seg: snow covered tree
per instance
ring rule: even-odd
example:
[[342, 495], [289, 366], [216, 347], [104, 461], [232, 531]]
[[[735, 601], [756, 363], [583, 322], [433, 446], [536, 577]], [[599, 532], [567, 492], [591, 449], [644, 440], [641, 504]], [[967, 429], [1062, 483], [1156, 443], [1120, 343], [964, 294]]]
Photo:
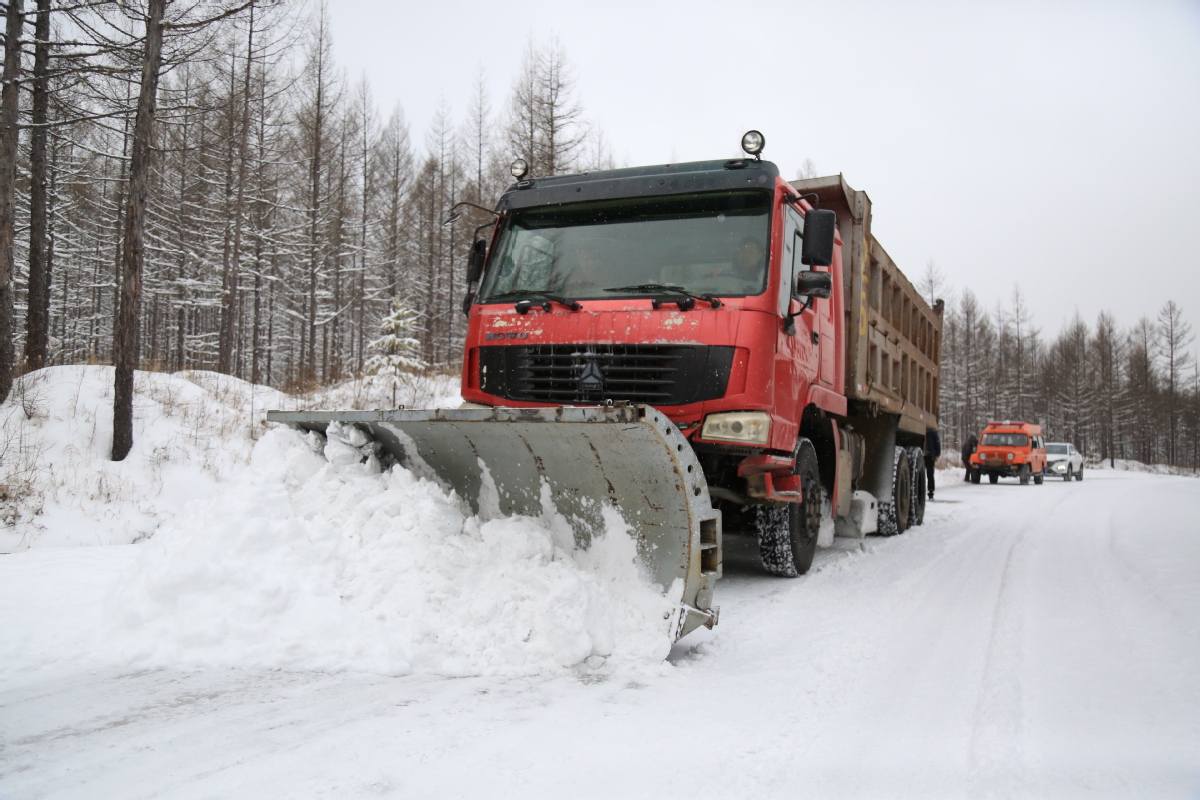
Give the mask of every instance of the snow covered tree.
[[370, 374], [397, 374], [402, 371], [422, 370], [428, 365], [420, 358], [421, 342], [411, 335], [422, 328], [419, 313], [409, 307], [399, 296], [393, 300], [390, 313], [380, 323], [380, 337], [369, 343], [368, 349], [377, 353], [366, 361], [365, 370]]

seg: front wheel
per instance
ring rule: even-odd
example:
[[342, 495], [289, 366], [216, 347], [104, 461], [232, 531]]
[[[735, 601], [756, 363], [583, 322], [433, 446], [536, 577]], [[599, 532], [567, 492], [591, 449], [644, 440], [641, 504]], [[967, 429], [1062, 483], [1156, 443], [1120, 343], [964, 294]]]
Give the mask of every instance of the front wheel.
[[1082, 464], [1078, 471], [1076, 472], [1075, 477], [1076, 481], [1083, 481], [1083, 469]]
[[1022, 464], [1019, 468], [1018, 473], [1019, 483], [1022, 485], [1029, 485], [1031, 474], [1031, 467], [1027, 464]]
[[989, 473], [988, 477], [991, 484], [997, 484], [1000, 476], [996, 473]]
[[981, 480], [981, 472], [977, 469], [973, 469], [970, 475], [970, 479], [973, 484], [979, 484]]
[[1067, 471], [1064, 477], [1064, 481], [1068, 482], [1072, 480], [1073, 476], [1073, 471], [1072, 466], [1068, 465]]
[[794, 577], [805, 574], [810, 569], [815, 556], [822, 515], [822, 493], [815, 449], [809, 439], [801, 439], [797, 446], [794, 473], [801, 477], [802, 502], [775, 506], [755, 505], [755, 522], [759, 543], [760, 557], [764, 568], [768, 573], [784, 577]]

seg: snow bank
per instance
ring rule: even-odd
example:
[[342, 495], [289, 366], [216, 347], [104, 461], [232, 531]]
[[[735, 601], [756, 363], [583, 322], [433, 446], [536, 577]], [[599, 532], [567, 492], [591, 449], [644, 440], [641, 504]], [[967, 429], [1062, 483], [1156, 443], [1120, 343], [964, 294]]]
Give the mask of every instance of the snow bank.
[[1146, 464], [1140, 461], [1121, 459], [1114, 459], [1111, 467], [1108, 459], [1103, 460], [1089, 460], [1086, 464], [1086, 469], [1094, 469], [1144, 473], [1162, 475], [1172, 475], [1196, 477], [1200, 476], [1200, 471], [1192, 469], [1164, 464]]
[[[550, 506], [548, 490], [540, 518], [477, 518], [461, 499], [399, 467], [380, 473], [378, 463], [339, 457], [337, 437], [308, 436], [263, 422], [265, 409], [367, 403], [391, 387], [369, 379], [346, 383], [323, 394], [297, 398], [214, 373], [135, 374], [135, 447], [124, 462], [110, 462], [112, 368], [94, 366], [54, 367], [24, 377], [1, 409], [5, 523], [0, 548], [12, 552], [32, 547], [135, 544], [136, 556], [114, 553], [112, 565], [132, 565], [88, 578], [100, 607], [52, 630], [6, 623], [14, 669], [88, 658], [121, 665], [337, 670], [444, 675], [523, 674], [661, 663], [670, 649], [664, 616], [679, 604], [639, 574], [634, 541], [615, 511], [606, 518], [607, 530], [586, 553], [575, 550], [570, 525]], [[458, 402], [449, 378], [436, 377], [407, 387], [439, 405]]]
[[263, 411], [287, 402], [287, 397], [271, 389], [210, 372], [155, 373], [136, 372], [134, 384], [134, 448], [123, 462], [111, 462], [113, 368], [81, 365], [46, 368], [19, 378], [0, 412], [0, 552], [12, 552], [30, 547], [128, 544], [149, 537], [163, 521], [177, 514], [187, 502], [207, 495], [247, 463], [254, 439], [264, 431]]
[[676, 604], [639, 576], [634, 542], [616, 513], [607, 519], [607, 532], [586, 552], [575, 551], [570, 525], [547, 504], [542, 517], [479, 520], [454, 496], [398, 467], [374, 475], [365, 464], [332, 464], [311, 447], [320, 438], [280, 429], [269, 432], [256, 446], [249, 469], [216, 496], [162, 526], [108, 600], [112, 623], [101, 658], [139, 665], [242, 666], [296, 670], [362, 670], [388, 674], [425, 673], [448, 676], [542, 673], [584, 664], [587, 668], [661, 662], [670, 649], [664, 617]]

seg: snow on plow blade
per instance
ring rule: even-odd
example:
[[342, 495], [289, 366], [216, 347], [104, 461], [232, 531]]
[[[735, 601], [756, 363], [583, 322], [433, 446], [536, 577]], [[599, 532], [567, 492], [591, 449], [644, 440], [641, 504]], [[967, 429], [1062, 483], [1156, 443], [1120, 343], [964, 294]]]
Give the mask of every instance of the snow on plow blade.
[[[572, 523], [577, 547], [589, 548], [592, 536], [604, 531], [601, 503], [615, 507], [636, 538], [639, 558], [651, 577], [666, 593], [680, 580], [683, 585], [681, 606], [667, 622], [673, 640], [703, 625], [713, 627], [719, 610], [711, 605], [715, 581], [721, 574], [720, 515], [712, 506], [700, 465], [683, 435], [667, 417], [650, 406], [609, 407], [506, 408], [369, 411], [269, 411], [266, 419], [324, 434], [330, 422], [353, 424], [416, 475], [433, 479], [464, 497], [478, 514], [481, 502], [498, 502], [500, 514], [540, 516], [542, 483], [549, 486], [554, 507]], [[494, 495], [485, 475], [496, 485]]]

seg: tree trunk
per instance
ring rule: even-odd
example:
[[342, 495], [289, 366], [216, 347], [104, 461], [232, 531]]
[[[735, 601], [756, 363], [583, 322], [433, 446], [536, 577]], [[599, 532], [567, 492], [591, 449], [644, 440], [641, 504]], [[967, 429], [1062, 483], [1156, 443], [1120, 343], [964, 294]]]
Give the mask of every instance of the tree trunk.
[[[235, 372], [232, 356], [236, 332], [235, 317], [235, 308], [239, 303], [240, 264], [246, 177], [246, 167], [250, 118], [250, 96], [253, 55], [254, 19], [255, 4], [251, 1], [247, 40], [246, 66], [241, 107], [238, 113], [230, 113], [237, 126], [236, 156], [238, 163], [236, 173], [236, 193], [232, 237], [232, 253], [226, 269], [221, 324], [219, 336], [219, 371], [228, 374]], [[236, 62], [235, 58], [230, 68], [232, 73]]]
[[7, 11], [2, 90], [0, 88], [0, 401], [7, 397], [15, 377], [14, 324], [14, 291], [13, 280], [15, 268], [14, 242], [15, 230], [15, 190], [18, 135], [20, 44], [23, 22], [23, 0], [9, 0]]
[[133, 373], [138, 361], [138, 323], [143, 262], [143, 234], [158, 80], [162, 57], [163, 19], [167, 0], [148, 0], [145, 42], [140, 89], [136, 114], [122, 260], [121, 293], [114, 334], [115, 389], [112, 460], [121, 461], [128, 455], [133, 443], [132, 421]]
[[25, 353], [26, 369], [35, 370], [44, 367], [47, 357], [49, 330], [49, 308], [51, 277], [48, 255], [47, 222], [48, 218], [47, 179], [47, 130], [49, 93], [48, 89], [50, 18], [50, 0], [37, 0], [31, 117], [32, 125], [30, 151], [30, 234], [27, 326], [26, 330]]

